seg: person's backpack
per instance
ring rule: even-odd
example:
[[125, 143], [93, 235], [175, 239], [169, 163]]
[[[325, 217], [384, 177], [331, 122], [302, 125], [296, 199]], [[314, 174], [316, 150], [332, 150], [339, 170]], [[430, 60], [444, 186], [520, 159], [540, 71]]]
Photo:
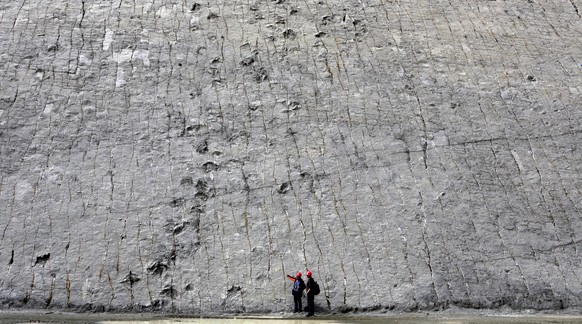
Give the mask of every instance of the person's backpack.
[[315, 281], [313, 281], [310, 288], [310, 292], [314, 294], [312, 295], [316, 295], [320, 294], [320, 288], [317, 282]]

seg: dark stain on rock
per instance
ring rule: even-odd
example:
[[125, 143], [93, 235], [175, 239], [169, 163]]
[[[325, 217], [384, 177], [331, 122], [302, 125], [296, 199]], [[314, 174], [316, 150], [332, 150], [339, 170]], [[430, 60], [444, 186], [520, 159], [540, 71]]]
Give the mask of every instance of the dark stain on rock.
[[283, 37], [287, 39], [295, 39], [296, 37], [296, 33], [295, 31], [291, 29], [288, 29], [283, 32]]
[[201, 5], [198, 3], [193, 3], [192, 8], [191, 6], [191, 11], [197, 11], [201, 9]]
[[297, 110], [301, 108], [301, 104], [299, 102], [295, 101], [289, 101], [288, 104], [289, 109], [292, 110]]
[[188, 223], [189, 222], [184, 222], [182, 223], [177, 225], [173, 227], [172, 233], [175, 235], [180, 234], [184, 229]]
[[30, 299], [30, 297], [27, 293], [22, 299], [21, 302], [26, 305]]
[[59, 50], [60, 48], [59, 44], [57, 43], [50, 45], [47, 49], [48, 52], [55, 52]]
[[202, 165], [202, 166], [205, 172], [207, 172], [216, 171], [220, 169], [220, 166], [217, 164], [213, 162], [207, 162]]
[[268, 74], [267, 70], [263, 67], [261, 67], [257, 69], [254, 74], [254, 78], [257, 83], [260, 83], [268, 79]]
[[198, 144], [196, 148], [196, 152], [200, 154], [204, 154], [208, 152], [208, 139], [204, 139], [203, 141]]
[[235, 285], [231, 286], [231, 287], [227, 289], [227, 295], [231, 295], [235, 293], [240, 292], [242, 288], [239, 286], [233, 286]]
[[168, 260], [171, 262], [169, 263], [175, 264], [176, 256], [177, 258], [177, 253], [176, 249], [173, 249], [170, 254], [168, 258]]
[[193, 206], [192, 206], [190, 210], [190, 213], [195, 215], [199, 215], [205, 212], [204, 207], [202, 204], [197, 204]]
[[283, 194], [287, 192], [291, 187], [289, 182], [286, 182], [282, 184], [281, 185], [277, 191], [279, 194]]
[[189, 186], [193, 185], [193, 179], [190, 177], [184, 177], [186, 178], [182, 178], [180, 184], [185, 186]]
[[152, 304], [152, 308], [155, 310], [159, 310], [168, 305], [168, 301], [167, 300], [159, 299], [155, 299], [157, 300], [153, 300]]
[[192, 226], [193, 226], [195, 231], [198, 232], [199, 232], [200, 224], [200, 215], [198, 215], [194, 217], [192, 221]]
[[198, 180], [195, 186], [196, 189], [201, 192], [206, 192], [208, 190], [208, 186], [207, 182], [203, 179], [198, 179]]
[[164, 262], [160, 260], [156, 260], [156, 261], [149, 265], [147, 269], [148, 272], [155, 275], [160, 275], [165, 271], [168, 269], [168, 265]]
[[251, 57], [247, 57], [241, 60], [240, 63], [243, 66], [248, 66], [252, 65], [255, 61], [254, 57], [250, 56]]
[[44, 265], [50, 258], [50, 253], [47, 253], [36, 257], [35, 265], [40, 264]]
[[259, 101], [253, 101], [255, 102], [250, 102], [248, 107], [250, 111], [255, 111], [261, 107], [261, 102]]
[[133, 271], [129, 271], [129, 273], [125, 276], [123, 280], [121, 280], [121, 283], [129, 283], [130, 287], [132, 287], [134, 283], [136, 283], [140, 281], [141, 279], [136, 275], [131, 272]]
[[160, 292], [161, 297], [162, 296], [166, 296], [171, 298], [174, 299], [176, 294], [176, 290], [174, 286], [170, 285], [166, 285]]
[[170, 206], [174, 208], [182, 206], [185, 202], [184, 198], [173, 198], [169, 203]]
[[197, 199], [204, 201], [208, 200], [208, 195], [206, 193], [202, 192], [197, 192], [194, 197]]
[[203, 127], [200, 125], [187, 125], [185, 129], [185, 135], [190, 135], [194, 132], [200, 131], [199, 130]]

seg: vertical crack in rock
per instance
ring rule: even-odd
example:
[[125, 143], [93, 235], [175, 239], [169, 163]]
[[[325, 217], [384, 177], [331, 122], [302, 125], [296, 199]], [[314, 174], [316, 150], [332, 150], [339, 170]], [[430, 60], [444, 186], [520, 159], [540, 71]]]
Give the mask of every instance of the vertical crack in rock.
[[[310, 217], [311, 227], [311, 236], [315, 244], [317, 249], [318, 259], [323, 260], [324, 252], [320, 243], [319, 234], [323, 225], [320, 218], [316, 224], [314, 221], [314, 216]], [[316, 201], [317, 205], [317, 215], [321, 215], [322, 207], [321, 201], [316, 194], [314, 187], [315, 178], [307, 172], [300, 173], [303, 178], [306, 178], [309, 184], [309, 191], [312, 198]], [[309, 157], [311, 161], [313, 167], [313, 160]], [[325, 285], [321, 288], [325, 290]], [[327, 229], [331, 232], [328, 225]], [[309, 155], [308, 153], [305, 154]]]
[[[499, 222], [500, 215], [496, 214], [493, 216], [495, 223], [497, 236], [500, 240], [504, 248], [510, 255], [514, 263], [520, 274], [521, 279], [525, 289], [526, 297], [530, 295], [529, 287], [528, 286], [527, 277], [517, 259], [502, 234], [502, 227]], [[504, 190], [504, 197], [507, 204], [511, 211], [512, 208], [510, 200], [509, 195], [505, 186], [502, 181], [497, 168], [497, 162], [498, 160], [497, 155], [492, 143], [491, 144], [491, 151], [495, 161], [494, 168], [495, 175], [498, 182]], [[530, 245], [530, 249], [534, 250]]]
[[429, 271], [431, 278], [431, 283], [430, 283], [432, 290], [437, 299], [436, 302], [439, 302], [440, 297], [437, 291], [435, 280], [435, 273], [433, 270], [433, 266], [432, 253], [431, 249], [427, 240], [427, 221], [426, 216], [424, 199], [422, 193], [418, 192], [420, 202], [420, 206], [422, 214], [422, 223], [421, 238], [423, 242], [423, 248], [425, 256], [425, 261]]
[[538, 166], [538, 162], [535, 155], [535, 151], [532, 145], [531, 141], [528, 137], [528, 143], [534, 165], [539, 182], [540, 183], [539, 194], [543, 202], [547, 212], [547, 215], [550, 219], [554, 227], [556, 227], [556, 221], [553, 215], [553, 213], [545, 197], [544, 192], [548, 192], [545, 185], [542, 175]]
[[582, 19], [582, 17], [576, 4], [573, 0], [569, 0], [574, 9], [575, 12], [577, 16], [581, 19]]
[[[273, 247], [274, 243], [273, 241], [271, 220], [269, 219], [269, 215], [265, 209], [261, 207], [261, 211], [264, 217], [266, 225], [267, 225], [267, 233], [268, 247], [269, 255], [273, 256], [274, 255], [276, 254]], [[267, 272], [267, 276], [270, 277], [270, 275], [272, 267], [272, 257], [268, 257]]]
[[[339, 261], [341, 270], [342, 270], [341, 274], [343, 278], [343, 305], [347, 305], [347, 296], [348, 292], [347, 275], [344, 265], [344, 259], [338, 250], [334, 243], [334, 249], [337, 254]], [[340, 211], [338, 205], [339, 204], [335, 194], [336, 193], [332, 191], [333, 200], [334, 204], [335, 215], [339, 219], [342, 226], [343, 233], [346, 240], [348, 236], [346, 229], [345, 223], [341, 216]], [[342, 242], [345, 244], [348, 242], [344, 241]], [[330, 228], [330, 234], [332, 231]], [[332, 241], [336, 242], [335, 239]]]
[[9, 229], [11, 225], [14, 212], [14, 207], [16, 204], [16, 189], [17, 191], [16, 184], [15, 185], [11, 193], [10, 202], [10, 207], [8, 219], [4, 228], [2, 232], [2, 236], [0, 239], [0, 246], [2, 245], [6, 236], [6, 233], [8, 229]]
[[[367, 268], [373, 273], [374, 273], [371, 262], [371, 255], [368, 248], [369, 245], [365, 238], [367, 238], [362, 229], [362, 224], [360, 219], [360, 215], [359, 206], [361, 206], [358, 201], [358, 196], [356, 195], [354, 199], [355, 203], [355, 209], [354, 220], [356, 224], [359, 236], [362, 243], [362, 246], [365, 252]], [[354, 191], [358, 193], [358, 182], [356, 182]]]
[[81, 1], [81, 17], [79, 21], [78, 27], [82, 30], [82, 23], [86, 13], [85, 8], [85, 1]]
[[427, 127], [424, 116], [423, 115], [422, 105], [418, 96], [419, 95], [415, 93], [416, 98], [418, 106], [418, 115], [421, 121], [422, 130], [423, 136], [421, 139], [421, 147], [423, 154], [423, 158], [424, 168], [428, 170], [427, 158], [428, 136], [428, 132]]
[[361, 280], [359, 274], [358, 276], [358, 271], [356, 268], [354, 263], [352, 263], [352, 270], [356, 279], [356, 284], [358, 288], [357, 291], [361, 292], [358, 294], [358, 302], [357, 304], [360, 308], [362, 304], [362, 293], [360, 293], [363, 291], [362, 286]]
[[52, 275], [50, 288], [48, 297], [47, 298], [46, 303], [46, 307], [50, 306], [52, 302], [55, 290], [56, 280], [56, 279], [55, 275]]
[[[243, 189], [245, 197], [244, 206], [242, 214], [244, 222], [246, 240], [248, 245], [248, 249], [252, 254], [253, 249], [251, 240], [252, 236], [250, 214], [249, 207], [251, 203], [250, 190], [247, 178], [244, 172], [244, 162], [240, 166], [241, 172], [241, 176], [243, 179], [244, 185]], [[249, 276], [253, 278], [253, 266], [252, 262], [249, 262]]]
[[109, 286], [111, 296], [109, 300], [109, 306], [110, 306], [115, 298], [116, 290], [115, 286], [111, 277], [111, 276], [110, 272], [107, 272], [107, 278]]
[[66, 294], [66, 304], [69, 305], [71, 304], [71, 284], [70, 275], [67, 271], [65, 284]]

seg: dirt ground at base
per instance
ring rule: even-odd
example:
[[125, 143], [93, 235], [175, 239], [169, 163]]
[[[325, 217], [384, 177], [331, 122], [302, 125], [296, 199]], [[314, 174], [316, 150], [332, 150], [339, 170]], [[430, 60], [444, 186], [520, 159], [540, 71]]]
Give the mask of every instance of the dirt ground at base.
[[167, 324], [172, 323], [195, 324], [218, 324], [222, 323], [237, 324], [304, 324], [315, 323], [320, 324], [329, 323], [346, 324], [350, 323], [359, 324], [419, 324], [424, 323], [447, 324], [500, 324], [504, 323], [517, 324], [555, 324], [582, 323], [582, 316], [575, 313], [556, 314], [498, 313], [494, 314], [485, 312], [479, 313], [461, 313], [457, 314], [445, 313], [387, 314], [348, 315], [324, 314], [310, 318], [284, 313], [280, 313], [268, 315], [224, 315], [204, 316], [143, 313], [137, 314], [103, 313], [96, 314], [29, 311], [1, 311], [0, 316], [0, 324], [27, 323], [76, 323], [135, 324]]

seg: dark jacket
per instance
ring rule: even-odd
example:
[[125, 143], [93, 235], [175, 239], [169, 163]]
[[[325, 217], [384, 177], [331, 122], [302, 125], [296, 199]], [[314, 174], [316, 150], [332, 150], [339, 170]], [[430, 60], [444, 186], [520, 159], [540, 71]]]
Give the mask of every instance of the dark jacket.
[[293, 285], [292, 294], [293, 296], [297, 296], [298, 297], [302, 296], [304, 289], [305, 291], [306, 286], [304, 282], [301, 278], [295, 278]]
[[313, 278], [309, 278], [306, 284], [307, 291], [307, 295], [310, 296], [314, 296], [314, 295], [311, 291], [311, 287], [315, 286], [314, 285], [315, 280]]

